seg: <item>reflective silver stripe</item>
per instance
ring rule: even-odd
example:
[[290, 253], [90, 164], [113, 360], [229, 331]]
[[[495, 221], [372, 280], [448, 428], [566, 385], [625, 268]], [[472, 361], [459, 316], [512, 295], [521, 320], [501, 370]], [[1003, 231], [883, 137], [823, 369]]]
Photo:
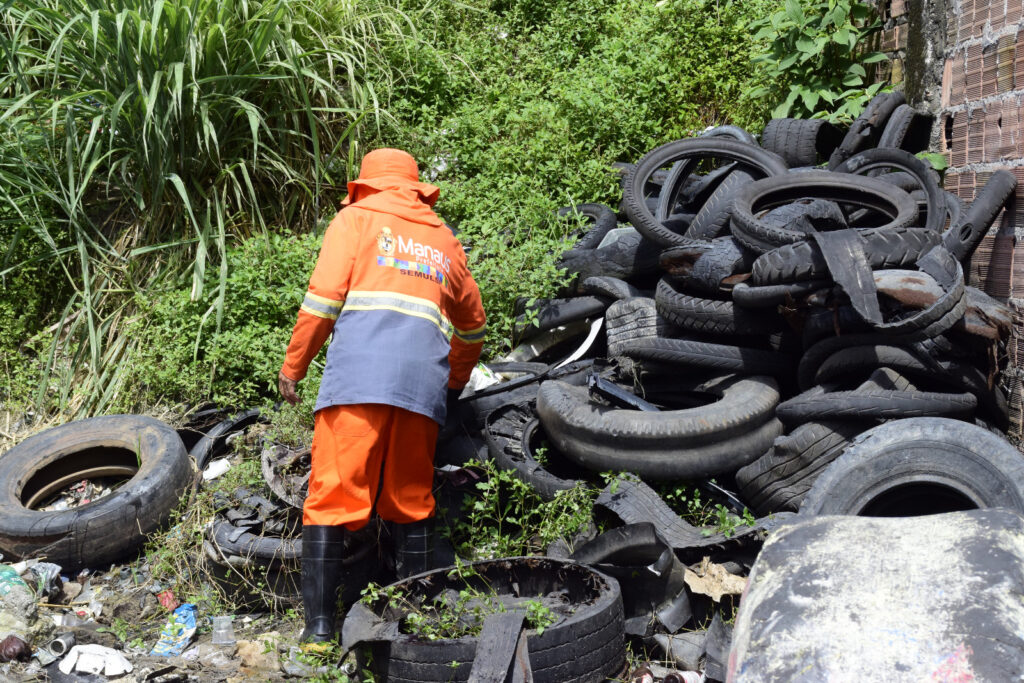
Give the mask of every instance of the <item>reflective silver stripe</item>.
[[336, 319], [342, 309], [342, 305], [332, 305], [324, 303], [321, 297], [314, 298], [310, 295], [306, 295], [300, 308], [321, 317]]
[[464, 342], [471, 344], [481, 342], [486, 338], [486, 326], [481, 327], [470, 331], [462, 331], [455, 328], [453, 332], [454, 336]]
[[439, 308], [427, 300], [403, 295], [365, 292], [350, 292], [342, 311], [389, 310], [403, 314], [428, 320], [436, 325], [447, 338], [451, 338], [453, 329], [449, 320], [441, 314]]

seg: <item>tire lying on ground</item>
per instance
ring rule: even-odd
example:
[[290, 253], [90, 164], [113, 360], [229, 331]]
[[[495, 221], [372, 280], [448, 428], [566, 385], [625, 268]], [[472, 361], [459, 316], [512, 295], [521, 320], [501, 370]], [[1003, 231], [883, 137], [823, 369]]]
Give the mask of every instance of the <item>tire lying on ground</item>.
[[[840, 455], [854, 437], [875, 425], [876, 421], [869, 419], [832, 419], [805, 422], [786, 435], [776, 439], [771, 449], [755, 461], [737, 471], [736, 481], [744, 501], [761, 515], [782, 511], [798, 511], [801, 502], [819, 474]], [[875, 370], [867, 380], [858, 386], [858, 391], [905, 391], [915, 389], [906, 379], [893, 370], [883, 367]], [[825, 387], [819, 386], [805, 393], [819, 397], [825, 395]]]
[[[407, 601], [394, 601], [384, 597], [370, 605], [358, 602], [345, 617], [342, 639], [345, 650], [361, 643], [369, 644], [374, 655], [372, 666], [381, 679], [394, 683], [468, 681], [481, 640], [475, 636], [430, 640], [402, 631], [409, 604], [428, 606], [444, 599], [444, 595], [466, 590], [492, 597], [509, 609], [526, 609], [526, 602], [540, 602], [551, 609], [558, 620], [541, 631], [527, 627], [524, 633], [534, 682], [541, 683], [587, 683], [615, 677], [625, 665], [624, 617], [620, 588], [616, 580], [578, 563], [541, 557], [519, 557], [464, 564], [462, 571], [446, 569], [421, 574], [392, 585]], [[484, 618], [463, 607], [463, 617], [473, 620]], [[481, 652], [484, 657], [497, 653]]]
[[[0, 550], [8, 561], [40, 556], [61, 566], [66, 571], [106, 565], [129, 556], [166, 520], [193, 478], [193, 469], [180, 436], [171, 427], [151, 417], [139, 415], [120, 415], [85, 419], [47, 430], [22, 442], [0, 457]], [[36, 509], [69, 485], [87, 478], [123, 481], [111, 494], [80, 507], [54, 511], [43, 511]]]
[[591, 401], [587, 389], [553, 381], [543, 383], [538, 394], [537, 411], [545, 431], [558, 449], [577, 464], [595, 471], [630, 471], [650, 479], [677, 479], [696, 478], [733, 470], [749, 462], [766, 451], [781, 432], [781, 425], [773, 415], [780, 396], [775, 381], [768, 377], [738, 377], [727, 375], [704, 381], [680, 379], [676, 390], [712, 396], [715, 400], [708, 405], [656, 412], [615, 409]]
[[949, 419], [924, 417], [892, 421], [871, 429], [855, 438], [850, 447], [825, 470], [812, 487], [801, 506], [800, 513], [814, 515], [837, 514], [872, 516], [911, 516], [980, 508], [1005, 507], [1024, 513], [1024, 456], [1004, 438], [975, 425]]

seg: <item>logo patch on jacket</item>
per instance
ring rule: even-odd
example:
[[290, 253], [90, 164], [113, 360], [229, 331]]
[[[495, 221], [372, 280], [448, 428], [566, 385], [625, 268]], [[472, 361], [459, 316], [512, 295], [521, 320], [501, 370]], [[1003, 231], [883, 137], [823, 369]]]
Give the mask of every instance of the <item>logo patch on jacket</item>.
[[386, 256], [390, 256], [394, 254], [395, 250], [395, 238], [389, 227], [385, 226], [381, 230], [377, 237], [377, 244], [380, 253]]

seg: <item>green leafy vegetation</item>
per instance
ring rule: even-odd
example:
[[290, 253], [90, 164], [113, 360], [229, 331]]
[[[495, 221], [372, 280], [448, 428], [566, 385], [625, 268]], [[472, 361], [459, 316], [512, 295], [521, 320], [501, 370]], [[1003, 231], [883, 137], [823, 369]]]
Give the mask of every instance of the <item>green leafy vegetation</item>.
[[458, 554], [466, 559], [477, 560], [543, 553], [549, 544], [561, 539], [571, 548], [574, 537], [591, 523], [593, 506], [598, 490], [581, 483], [571, 490], [557, 492], [553, 501], [543, 501], [534, 488], [522, 481], [512, 472], [499, 469], [492, 461], [476, 464], [482, 476], [473, 493], [466, 496], [463, 513], [454, 529], [447, 530]]
[[883, 89], [884, 83], [872, 81], [868, 71], [870, 65], [887, 59], [885, 54], [866, 50], [867, 39], [882, 27], [871, 3], [860, 0], [786, 0], [781, 8], [752, 24], [755, 41], [770, 40], [769, 49], [755, 58], [755, 63], [760, 65], [762, 77], [748, 95], [755, 97], [767, 97], [776, 104], [772, 117], [825, 118], [834, 122], [849, 122], [861, 112], [872, 97]]
[[376, 142], [405, 147], [421, 160], [442, 190], [438, 211], [461, 231], [460, 237], [471, 252], [471, 267], [482, 291], [489, 318], [488, 347], [493, 354], [508, 348], [512, 302], [518, 297], [550, 296], [562, 282], [555, 269], [555, 258], [564, 249], [573, 224], [554, 218], [556, 208], [595, 200], [617, 206], [621, 194], [612, 161], [634, 161], [656, 145], [726, 122], [759, 129], [766, 113], [760, 102], [740, 97], [752, 84], [749, 61], [757, 50], [745, 26], [775, 6], [767, 1], [732, 2], [692, 1], [624, 3], [609, 0], [559, 1], [512, 0], [499, 2], [439, 3], [435, 22], [392, 58], [408, 61], [388, 103], [389, 118]]
[[[42, 404], [54, 374], [61, 386], [56, 408], [94, 414], [110, 406], [123, 377], [123, 366], [140, 339], [123, 333], [120, 324], [133, 314], [134, 294], [168, 282], [185, 283], [191, 302], [207, 297], [208, 330], [219, 330], [227, 311], [228, 249], [240, 237], [269, 230], [268, 225], [311, 225], [337, 201], [337, 187], [349, 174], [348, 144], [361, 121], [374, 120], [379, 113], [375, 83], [387, 84], [390, 63], [382, 60], [379, 46], [414, 33], [413, 21], [388, 0], [259, 0], [252, 2], [201, 0], [24, 0], [0, 8], [0, 49], [9, 68], [0, 73], [0, 219], [5, 220], [4, 270], [30, 263], [42, 252], [54, 266], [40, 285], [57, 299], [49, 302], [50, 342], [35, 402]], [[19, 243], [34, 242], [27, 254], [18, 251]], [[372, 69], [374, 84], [364, 77]]]

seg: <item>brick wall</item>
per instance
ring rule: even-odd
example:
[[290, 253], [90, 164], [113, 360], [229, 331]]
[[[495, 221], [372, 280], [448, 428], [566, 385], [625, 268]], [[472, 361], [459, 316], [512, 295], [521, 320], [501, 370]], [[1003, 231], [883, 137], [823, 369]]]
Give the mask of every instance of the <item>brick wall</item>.
[[1018, 177], [1016, 196], [996, 220], [967, 266], [968, 283], [1009, 304], [1015, 313], [1014, 334], [1007, 347], [1010, 366], [1001, 379], [1010, 399], [1012, 435], [1024, 437], [1024, 110], [1024, 0], [879, 0], [876, 6], [884, 26], [874, 45], [892, 58], [876, 72], [876, 79], [886, 80], [903, 89], [913, 105], [936, 115], [932, 149], [944, 154], [949, 165], [945, 175], [945, 188], [970, 203], [994, 170], [1006, 168]]

